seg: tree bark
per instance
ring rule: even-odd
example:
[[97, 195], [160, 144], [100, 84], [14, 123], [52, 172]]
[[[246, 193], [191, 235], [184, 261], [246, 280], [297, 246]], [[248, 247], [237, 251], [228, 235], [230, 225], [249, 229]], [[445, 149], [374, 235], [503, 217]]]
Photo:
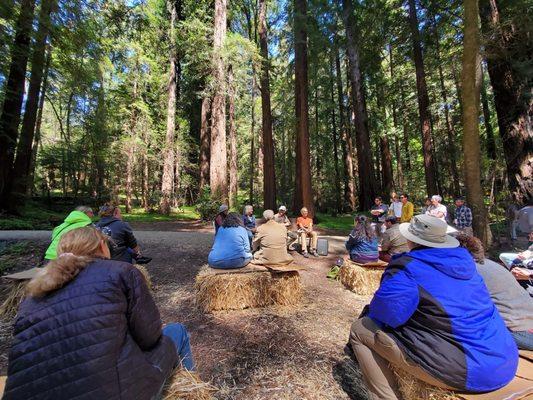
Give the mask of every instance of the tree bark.
[[168, 0], [167, 4], [170, 14], [170, 27], [169, 31], [170, 43], [169, 70], [169, 77], [167, 89], [168, 96], [167, 103], [167, 119], [164, 151], [163, 156], [163, 169], [161, 187], [161, 198], [159, 206], [160, 212], [166, 215], [170, 214], [171, 204], [171, 198], [173, 193], [174, 179], [175, 146], [176, 126], [176, 113], [177, 91], [178, 79], [177, 68], [176, 27], [178, 12], [178, 0]]
[[402, 120], [403, 138], [403, 142], [405, 154], [405, 163], [407, 170], [411, 170], [411, 159], [410, 154], [411, 150], [409, 140], [409, 129], [406, 116], [408, 112], [406, 105], [404, 88], [403, 84], [400, 84], [401, 105], [402, 113]]
[[[512, 6], [498, 0], [482, 0], [481, 14], [482, 18], [482, 27], [487, 38], [485, 47], [488, 70], [493, 90], [499, 128], [505, 156], [509, 189], [521, 202], [526, 203], [533, 201], [533, 117], [533, 100], [530, 95], [530, 81], [527, 74], [522, 71], [524, 65], [528, 65], [533, 57], [533, 51], [528, 27], [518, 26], [513, 22], [513, 16], [508, 14], [512, 11]], [[528, 13], [526, 9], [519, 9], [515, 12]]]
[[[335, 64], [333, 52], [330, 52], [330, 84], [331, 102], [330, 106], [331, 122], [333, 137], [334, 164], [335, 178], [335, 196], [336, 212], [342, 212], [341, 182], [338, 158], [339, 138], [335, 109]], [[334, 49], [336, 55], [338, 54], [336, 49]]]
[[389, 144], [389, 141], [386, 135], [382, 134], [380, 137], [381, 160], [382, 180], [382, 191], [387, 194], [392, 193], [393, 189], [393, 178], [392, 157]]
[[368, 210], [373, 203], [373, 199], [376, 193], [376, 189], [374, 175], [374, 169], [372, 163], [372, 149], [370, 143], [367, 112], [365, 102], [360, 65], [360, 59], [356, 35], [356, 24], [352, 0], [343, 0], [343, 17], [346, 30], [347, 44], [347, 52], [349, 63], [349, 73], [352, 89], [351, 93], [355, 117], [355, 131], [358, 165], [359, 187], [359, 206], [360, 210]]
[[4, 91], [4, 99], [2, 111], [0, 118], [0, 209], [14, 208], [9, 205], [10, 192], [11, 188], [8, 183], [9, 173], [13, 165], [20, 121], [24, 92], [25, 77], [29, 53], [30, 42], [30, 38], [34, 14], [35, 0], [21, 0], [20, 13], [15, 26], [15, 37], [11, 52], [11, 60], [9, 72]]
[[337, 49], [335, 59], [337, 92], [339, 113], [339, 121], [343, 145], [342, 149], [343, 153], [344, 173], [344, 200], [347, 211], [351, 212], [354, 211], [356, 206], [355, 201], [354, 186], [353, 163], [352, 155], [353, 151], [353, 145], [351, 136], [346, 121], [346, 109], [344, 104], [341, 66], [339, 54]]
[[308, 66], [307, 43], [307, 0], [294, 0], [294, 29], [295, 65], [295, 100], [296, 122], [296, 168], [294, 206], [294, 211], [298, 213], [301, 207], [307, 207], [310, 217], [314, 216], [314, 208], [311, 177], [310, 155], [309, 132], [308, 89]]
[[490, 245], [490, 229], [485, 209], [483, 191], [480, 178], [480, 166], [481, 162], [479, 132], [479, 114], [481, 71], [479, 52], [478, 0], [464, 0], [465, 17], [464, 22], [464, 47], [462, 63], [462, 75], [463, 121], [463, 144], [465, 171], [465, 181], [467, 189], [467, 199], [473, 213], [473, 227], [475, 235], [486, 245]]
[[211, 101], [210, 97], [207, 96], [202, 99], [201, 114], [200, 139], [200, 152], [199, 156], [200, 166], [200, 177], [199, 186], [201, 192], [205, 185], [209, 183], [210, 171], [210, 133]]
[[[399, 127], [398, 124], [398, 118], [397, 114], [395, 98], [393, 96], [392, 100], [391, 105], [393, 120], [394, 132], [394, 140], [396, 161], [397, 171], [397, 177], [396, 182], [399, 189], [403, 190], [403, 170], [401, 153], [400, 146], [400, 140], [398, 136]], [[391, 93], [395, 93], [394, 92], [396, 86], [395, 84], [394, 63], [392, 45], [389, 45], [389, 62], [391, 82]]]
[[226, 34], [227, 16], [227, 0], [215, 0], [214, 36], [213, 43], [213, 80], [215, 83], [215, 87], [212, 105], [211, 146], [210, 171], [210, 183], [212, 198], [224, 202], [228, 199], [227, 153], [226, 144], [226, 97], [225, 93], [226, 87], [225, 67], [222, 52], [224, 42]]
[[429, 107], [429, 98], [427, 89], [419, 29], [419, 25], [416, 7], [415, 0], [408, 0], [409, 6], [409, 23], [411, 31], [411, 35], [413, 50], [413, 56], [416, 72], [419, 115], [422, 140], [422, 145], [427, 195], [435, 195], [438, 191], [436, 181], [435, 165], [433, 159], [433, 147], [431, 139], [431, 127]]
[[486, 147], [487, 157], [492, 160], [496, 160], [496, 147], [494, 131], [492, 127], [490, 115], [490, 111], [487, 94], [483, 71], [482, 70], [481, 83], [481, 99], [483, 115], [484, 122], [486, 133]]
[[261, 89], [262, 109], [263, 167], [264, 208], [276, 210], [276, 190], [274, 146], [272, 128], [272, 120], [270, 90], [269, 67], [268, 42], [268, 34], [266, 20], [267, 13], [266, 4], [266, 0], [259, 0], [259, 31], [260, 53], [262, 58], [261, 69], [262, 67], [260, 82]]
[[236, 206], [238, 187], [238, 171], [237, 160], [238, 156], [237, 151], [237, 138], [236, 136], [237, 132], [235, 120], [235, 90], [233, 78], [233, 69], [231, 63], [228, 67], [228, 87], [229, 119], [229, 139], [230, 149], [229, 172], [229, 204], [230, 208]]

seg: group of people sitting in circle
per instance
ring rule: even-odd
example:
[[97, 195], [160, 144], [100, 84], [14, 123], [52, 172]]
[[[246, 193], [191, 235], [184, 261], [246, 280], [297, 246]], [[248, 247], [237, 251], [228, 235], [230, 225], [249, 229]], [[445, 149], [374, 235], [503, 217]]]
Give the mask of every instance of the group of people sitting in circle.
[[220, 205], [219, 212], [214, 219], [215, 235], [214, 243], [208, 257], [208, 263], [212, 268], [221, 269], [236, 269], [244, 267], [251, 262], [258, 265], [282, 265], [292, 263], [293, 257], [287, 252], [297, 239], [301, 248], [302, 255], [307, 258], [311, 255], [318, 257], [317, 247], [318, 239], [318, 234], [313, 228], [313, 220], [309, 215], [308, 209], [304, 207], [300, 210], [301, 214], [296, 220], [297, 232], [290, 231], [292, 224], [287, 214], [287, 208], [282, 205], [276, 214], [271, 210], [264, 210], [263, 215], [264, 224], [258, 225], [251, 205], [246, 205], [242, 216], [235, 212], [229, 212], [228, 205]]

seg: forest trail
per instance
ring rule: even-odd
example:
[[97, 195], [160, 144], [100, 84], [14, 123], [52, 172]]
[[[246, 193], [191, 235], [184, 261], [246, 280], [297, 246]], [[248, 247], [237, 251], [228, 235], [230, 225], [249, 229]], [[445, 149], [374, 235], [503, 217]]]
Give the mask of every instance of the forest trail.
[[[340, 283], [329, 281], [326, 275], [342, 248], [342, 237], [330, 238], [330, 256], [306, 259], [293, 252], [297, 264], [308, 266], [301, 274], [306, 296], [298, 308], [272, 308], [203, 314], [195, 305], [194, 278], [206, 260], [214, 235], [208, 231], [143, 231], [136, 228], [136, 234], [145, 254], [154, 258], [147, 266], [155, 285], [154, 294], [164, 323], [178, 321], [186, 325], [190, 333], [193, 351], [201, 377], [220, 389], [214, 396], [221, 399], [367, 399], [357, 367], [344, 353], [350, 326], [370, 297], [358, 296], [344, 289]], [[33, 240], [45, 246], [50, 233], [46, 231], [0, 231], [0, 240]], [[6, 374], [7, 346], [0, 346], [0, 374]], [[2, 324], [0, 337], [6, 337], [8, 326]]]

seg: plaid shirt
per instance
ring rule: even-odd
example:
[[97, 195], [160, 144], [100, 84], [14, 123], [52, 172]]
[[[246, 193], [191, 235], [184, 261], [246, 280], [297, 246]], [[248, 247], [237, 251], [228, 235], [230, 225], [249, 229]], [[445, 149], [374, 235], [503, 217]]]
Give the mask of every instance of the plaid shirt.
[[459, 229], [463, 229], [467, 227], [471, 227], [472, 225], [472, 214], [471, 209], [464, 205], [458, 207], [455, 212], [456, 226]]

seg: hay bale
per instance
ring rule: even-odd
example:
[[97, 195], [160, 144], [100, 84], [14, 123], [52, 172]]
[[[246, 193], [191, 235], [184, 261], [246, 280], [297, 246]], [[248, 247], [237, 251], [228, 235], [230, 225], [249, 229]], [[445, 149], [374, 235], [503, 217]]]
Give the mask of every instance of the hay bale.
[[384, 270], [383, 266], [375, 267], [377, 266], [366, 266], [364, 267], [360, 264], [355, 263], [349, 260], [345, 260], [344, 264], [340, 269], [339, 274], [340, 280], [343, 285], [350, 290], [359, 295], [373, 295], [379, 287], [382, 275]]
[[197, 275], [195, 286], [197, 292], [196, 299], [198, 305], [206, 312], [225, 310], [234, 310], [263, 307], [274, 305], [290, 306], [299, 303], [302, 293], [302, 287], [299, 273], [295, 271], [268, 271], [240, 273], [223, 273], [215, 274], [209, 273], [209, 268], [205, 268]]
[[0, 320], [12, 320], [16, 316], [19, 306], [21, 302], [25, 296], [26, 290], [26, 286], [29, 280], [10, 280], [9, 283], [10, 286], [8, 290], [6, 299], [4, 301], [0, 306]]
[[141, 272], [145, 279], [148, 287], [151, 289], [153, 289], [153, 285], [152, 283], [150, 274], [147, 269], [144, 265], [136, 264], [133, 265]]
[[179, 399], [190, 400], [209, 400], [213, 398], [212, 395], [217, 389], [211, 385], [202, 381], [197, 373], [180, 368], [181, 369], [176, 370], [172, 376], [165, 384], [163, 391], [163, 400], [175, 400]]
[[433, 386], [417, 379], [403, 370], [392, 366], [394, 372], [396, 376], [400, 391], [404, 400], [461, 400], [462, 398], [454, 392]]

